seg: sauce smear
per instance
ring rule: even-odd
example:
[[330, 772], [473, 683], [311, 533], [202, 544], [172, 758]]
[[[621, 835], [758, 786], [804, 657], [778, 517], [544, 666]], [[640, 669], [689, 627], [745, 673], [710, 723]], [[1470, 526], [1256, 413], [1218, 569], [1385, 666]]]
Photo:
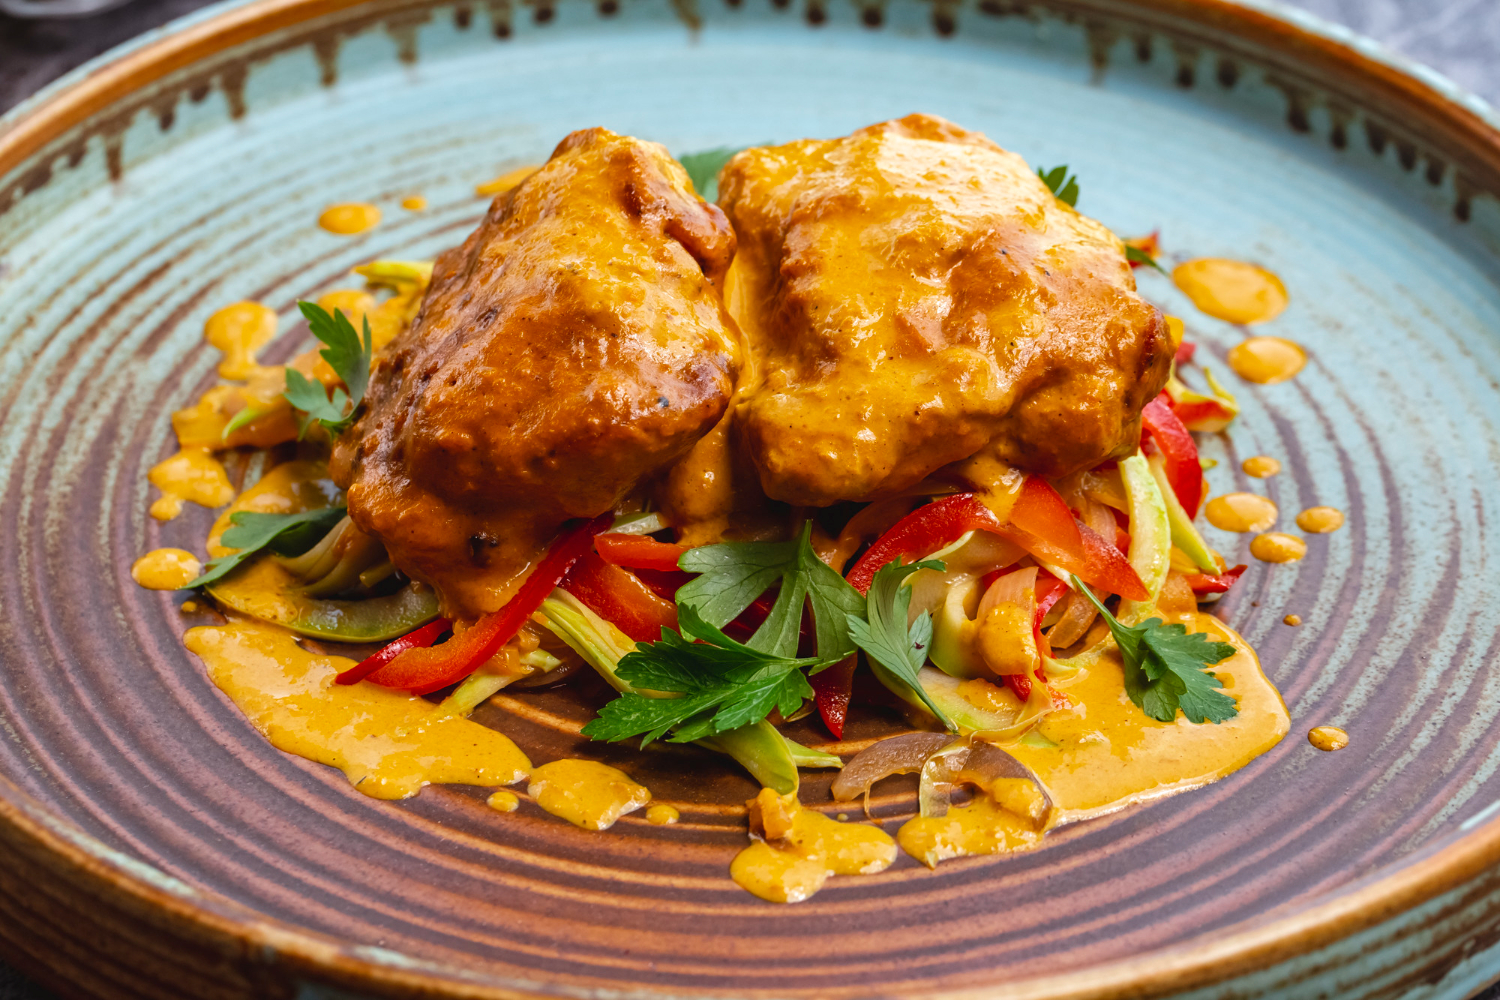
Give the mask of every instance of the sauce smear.
[[152, 468], [148, 474], [149, 481], [164, 493], [148, 509], [152, 517], [161, 521], [171, 520], [179, 515], [184, 501], [190, 501], [212, 509], [231, 502], [235, 494], [223, 466], [207, 448], [185, 448]]
[[631, 780], [624, 772], [599, 762], [576, 759], [564, 759], [541, 765], [532, 772], [528, 792], [543, 810], [586, 830], [603, 830], [609, 828], [623, 815], [641, 808], [651, 801], [649, 789]]
[[1263, 336], [1250, 338], [1233, 347], [1228, 354], [1229, 364], [1236, 374], [1247, 381], [1258, 384], [1276, 384], [1287, 380], [1299, 373], [1306, 364], [1307, 356], [1305, 350], [1299, 345], [1283, 338]]
[[360, 792], [382, 800], [408, 798], [430, 783], [455, 783], [486, 786], [508, 785], [526, 778], [530, 761], [506, 736], [464, 718], [443, 713], [429, 701], [368, 683], [335, 685], [335, 675], [355, 665], [353, 659], [310, 653], [297, 644], [292, 633], [271, 625], [233, 618], [227, 625], [194, 628], [185, 633], [184, 644], [203, 661], [212, 680], [276, 748], [342, 770]]
[[1278, 512], [1276, 504], [1267, 498], [1251, 493], [1237, 492], [1224, 495], [1210, 500], [1205, 509], [1205, 516], [1213, 526], [1226, 531], [1242, 533], [1263, 531], [1275, 524]]
[[1173, 281], [1193, 302], [1200, 311], [1231, 323], [1248, 324], [1264, 322], [1278, 316], [1288, 305], [1288, 294], [1281, 280], [1271, 271], [1249, 263], [1218, 258], [1200, 258], [1178, 265], [1172, 272]]
[[765, 788], [752, 803], [752, 815], [758, 810], [766, 817], [763, 828], [766, 839], [756, 839], [736, 856], [731, 865], [731, 877], [739, 886], [765, 900], [784, 903], [799, 902], [815, 894], [830, 876], [872, 874], [885, 870], [896, 858], [896, 847], [892, 838], [877, 826], [857, 823], [842, 823], [800, 805], [794, 794], [782, 798]]
[[268, 307], [259, 303], [244, 301], [225, 306], [213, 313], [205, 323], [204, 340], [225, 354], [218, 367], [218, 373], [223, 378], [233, 380], [246, 380], [257, 371], [256, 353], [274, 338], [278, 324], [276, 313]]
[[963, 856], [1005, 853], [1031, 849], [1042, 843], [1043, 831], [1042, 826], [1004, 807], [989, 795], [980, 793], [968, 805], [951, 807], [944, 817], [917, 817], [904, 824], [898, 834], [898, 843], [905, 852], [934, 869], [940, 861]]

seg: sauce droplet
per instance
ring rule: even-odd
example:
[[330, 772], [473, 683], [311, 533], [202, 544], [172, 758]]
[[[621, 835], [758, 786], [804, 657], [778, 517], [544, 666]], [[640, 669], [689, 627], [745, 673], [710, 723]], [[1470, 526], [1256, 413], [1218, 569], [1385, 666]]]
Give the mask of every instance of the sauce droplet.
[[225, 354], [225, 359], [217, 366], [220, 377], [232, 380], [246, 380], [257, 371], [256, 353], [276, 336], [277, 318], [275, 311], [257, 302], [242, 301], [223, 307], [212, 314], [205, 323], [204, 332], [205, 341]]
[[673, 806], [663, 803], [654, 803], [646, 809], [645, 817], [651, 825], [667, 825], [677, 823], [680, 817], [679, 811]]
[[1250, 551], [1253, 556], [1261, 561], [1273, 563], [1284, 563], [1298, 561], [1306, 555], [1306, 544], [1301, 538], [1280, 532], [1270, 532], [1256, 536], [1251, 542]]
[[1349, 742], [1349, 738], [1346, 732], [1341, 728], [1332, 726], [1318, 726], [1309, 731], [1308, 738], [1310, 743], [1316, 748], [1322, 751], [1335, 751], [1345, 748]]
[[1345, 521], [1343, 513], [1336, 508], [1324, 506], [1320, 506], [1307, 509], [1300, 513], [1296, 519], [1298, 527], [1308, 532], [1321, 534], [1335, 531], [1342, 527]]
[[149, 511], [152, 517], [162, 521], [171, 520], [180, 514], [184, 501], [190, 501], [212, 509], [228, 503], [234, 498], [234, 492], [223, 466], [206, 448], [185, 448], [152, 468], [148, 474], [149, 481], [163, 491], [163, 495], [152, 504]]
[[884, 870], [896, 859], [896, 845], [890, 836], [874, 825], [840, 823], [815, 810], [804, 809], [793, 794], [784, 797], [764, 788], [756, 800], [751, 800], [752, 815], [764, 815], [763, 832], [768, 839], [757, 839], [740, 852], [731, 864], [731, 876], [738, 885], [762, 899], [783, 903], [798, 902], [813, 896], [832, 875], [874, 874]]
[[1287, 380], [1299, 373], [1306, 364], [1307, 356], [1305, 350], [1299, 345], [1283, 338], [1263, 336], [1250, 338], [1233, 347], [1228, 355], [1229, 364], [1236, 374], [1247, 381], [1258, 384], [1276, 384]]
[[199, 606], [197, 602], [192, 600], [186, 600], [180, 607], [180, 611], [185, 614], [195, 613], [199, 610]]
[[1270, 271], [1249, 263], [1218, 258], [1200, 258], [1178, 265], [1172, 272], [1173, 281], [1192, 301], [1199, 310], [1209, 315], [1232, 323], [1249, 324], [1267, 321], [1279, 315], [1288, 305], [1288, 294], [1279, 277]]
[[1302, 619], [1299, 615], [1293, 614], [1289, 614], [1283, 617], [1283, 624], [1290, 626], [1300, 626], [1302, 623]]
[[1242, 464], [1242, 469], [1247, 476], [1260, 479], [1267, 478], [1277, 475], [1282, 469], [1281, 463], [1277, 459], [1267, 456], [1254, 456], [1245, 460]]
[[518, 808], [519, 800], [515, 793], [505, 789], [500, 789], [491, 794], [486, 800], [486, 804], [491, 808], [504, 813], [514, 812]]
[[624, 772], [599, 762], [575, 759], [564, 759], [541, 765], [532, 772], [528, 792], [542, 809], [583, 829], [602, 830], [609, 828], [623, 815], [645, 806], [652, 799], [649, 790], [633, 781]]
[[336, 685], [335, 675], [356, 665], [354, 660], [310, 652], [300, 647], [291, 632], [258, 622], [234, 620], [223, 626], [194, 628], [185, 633], [184, 644], [204, 662], [210, 678], [273, 745], [286, 752], [341, 769], [360, 792], [382, 800], [412, 797], [429, 783], [453, 783], [496, 787], [524, 779], [531, 767], [527, 758], [507, 737], [463, 717], [448, 714], [426, 700], [367, 683]]
[[1263, 531], [1275, 524], [1278, 512], [1274, 502], [1258, 495], [1244, 492], [1237, 492], [1224, 495], [1210, 500], [1205, 509], [1205, 515], [1212, 525], [1222, 530], [1238, 533]]
[[476, 194], [482, 196], [494, 196], [505, 192], [517, 186], [528, 177], [539, 170], [539, 166], [529, 165], [511, 171], [492, 180], [477, 186], [475, 190]]
[[179, 590], [201, 573], [201, 563], [191, 552], [178, 548], [162, 548], [148, 552], [133, 563], [131, 569], [132, 577], [138, 585], [150, 590]]
[[428, 203], [425, 197], [418, 195], [404, 197], [400, 204], [403, 209], [410, 211], [421, 211], [426, 209]]
[[380, 208], [368, 203], [347, 203], [330, 206], [319, 216], [318, 225], [328, 232], [340, 235], [352, 235], [367, 231], [377, 225], [381, 219]]

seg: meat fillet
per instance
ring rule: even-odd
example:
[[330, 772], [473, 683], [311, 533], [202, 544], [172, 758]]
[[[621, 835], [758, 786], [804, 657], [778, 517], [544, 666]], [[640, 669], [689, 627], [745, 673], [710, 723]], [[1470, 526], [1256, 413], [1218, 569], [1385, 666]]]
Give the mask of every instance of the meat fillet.
[[605, 513], [684, 454], [724, 413], [733, 386], [735, 342], [717, 288], [732, 258], [736, 241], [720, 209], [697, 198], [683, 169], [661, 146], [596, 128], [568, 135], [541, 170], [495, 201], [482, 224], [463, 245], [440, 256], [420, 315], [376, 361], [363, 415], [335, 444], [332, 474], [347, 490], [349, 514], [358, 527], [383, 541], [397, 567], [437, 587], [449, 616], [470, 619], [504, 605], [565, 520]]

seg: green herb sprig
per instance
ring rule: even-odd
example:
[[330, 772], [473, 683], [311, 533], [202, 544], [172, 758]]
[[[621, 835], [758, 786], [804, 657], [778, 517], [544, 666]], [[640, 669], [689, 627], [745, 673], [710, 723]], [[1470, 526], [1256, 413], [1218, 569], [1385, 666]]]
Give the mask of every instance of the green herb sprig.
[[343, 381], [348, 391], [337, 387], [330, 398], [322, 383], [306, 377], [294, 368], [287, 367], [284, 397], [304, 415], [299, 416], [299, 440], [316, 423], [320, 423], [332, 436], [339, 434], [351, 425], [368, 386], [373, 350], [368, 317], [364, 318], [362, 339], [341, 309], [331, 314], [314, 303], [299, 300], [299, 309], [307, 319], [312, 334], [326, 346], [319, 354]]
[[1152, 618], [1137, 626], [1125, 626], [1116, 619], [1075, 575], [1073, 579], [1074, 591], [1084, 594], [1102, 615], [1122, 654], [1126, 693], [1151, 718], [1164, 722], [1174, 721], [1179, 708], [1190, 723], [1223, 722], [1238, 715], [1236, 700], [1222, 691], [1217, 676], [1205, 668], [1235, 655], [1234, 645], [1213, 641], [1201, 633], [1188, 633], [1182, 624], [1165, 625], [1162, 619]]
[[239, 510], [231, 515], [231, 527], [222, 533], [220, 541], [224, 546], [236, 549], [233, 553], [210, 560], [199, 577], [184, 585], [183, 589], [195, 589], [219, 580], [251, 556], [263, 550], [290, 557], [303, 554], [310, 549], [341, 521], [347, 512], [344, 505], [312, 510], [296, 514], [274, 514]]
[[1038, 168], [1038, 175], [1055, 196], [1061, 201], [1072, 207], [1076, 207], [1080, 191], [1076, 175], [1069, 176], [1068, 168], [1066, 164], [1048, 170], [1044, 168]]
[[[640, 735], [643, 746], [665, 736], [671, 742], [692, 742], [760, 722], [775, 708], [790, 716], [813, 692], [802, 669], [812, 667], [814, 672], [830, 664], [815, 657], [796, 659], [771, 654], [737, 642], [703, 620], [691, 605], [678, 603], [680, 634], [664, 628], [660, 642], [642, 643], [618, 662], [617, 675], [636, 689], [611, 700], [581, 732], [594, 739], [617, 741]], [[641, 691], [660, 693], [666, 697], [650, 697]]]
[[745, 147], [721, 147], [682, 155], [679, 160], [687, 172], [697, 193], [704, 199], [711, 202], [716, 200], [718, 194], [717, 187], [718, 174], [728, 161]]
[[864, 615], [865, 599], [810, 548], [811, 522], [806, 522], [797, 540], [779, 543], [724, 543], [693, 548], [681, 556], [680, 569], [700, 575], [680, 588], [676, 596], [680, 604], [690, 605], [709, 624], [719, 629], [734, 619], [779, 581], [780, 589], [767, 618], [746, 643], [750, 648], [788, 658], [796, 655], [805, 603], [811, 602], [818, 657], [834, 662], [855, 651], [845, 620]]
[[867, 599], [867, 621], [851, 616], [847, 621], [847, 627], [853, 640], [868, 656], [872, 668], [888, 688], [894, 683], [911, 690], [949, 731], [956, 732], [957, 727], [951, 718], [937, 706], [921, 685], [918, 674], [927, 658], [933, 629], [930, 613], [924, 611], [908, 625], [911, 589], [902, 585], [909, 575], [924, 569], [943, 571], [944, 563], [932, 559], [902, 566], [894, 559], [877, 571], [870, 586]]
[[1129, 262], [1151, 267], [1163, 274], [1169, 273], [1158, 263], [1155, 257], [1145, 251], [1126, 243], [1125, 248], [1125, 256]]

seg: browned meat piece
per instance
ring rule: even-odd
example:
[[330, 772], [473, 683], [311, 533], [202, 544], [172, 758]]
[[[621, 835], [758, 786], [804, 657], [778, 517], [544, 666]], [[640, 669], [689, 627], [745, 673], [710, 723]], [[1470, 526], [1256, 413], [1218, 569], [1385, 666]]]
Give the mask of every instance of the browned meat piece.
[[1135, 450], [1139, 435], [1139, 410], [1164, 387], [1173, 350], [1161, 313], [1139, 297], [1119, 238], [1055, 198], [1019, 156], [937, 117], [914, 115], [833, 140], [808, 140], [740, 152], [722, 172], [720, 199], [741, 244], [725, 296], [747, 339], [756, 373], [748, 369], [734, 419], [769, 497], [816, 506], [892, 494], [981, 449], [1030, 471], [1059, 476]]
[[504, 605], [565, 520], [600, 515], [682, 456], [724, 413], [732, 386], [734, 343], [717, 288], [734, 253], [735, 240], [721, 211], [693, 195], [686, 173], [662, 147], [597, 128], [568, 135], [541, 170], [495, 201], [482, 225], [462, 246], [440, 256], [420, 316], [376, 361], [364, 414], [334, 447], [333, 476], [348, 489], [349, 514], [359, 527], [384, 542], [396, 566], [438, 588], [447, 614], [468, 620]]

